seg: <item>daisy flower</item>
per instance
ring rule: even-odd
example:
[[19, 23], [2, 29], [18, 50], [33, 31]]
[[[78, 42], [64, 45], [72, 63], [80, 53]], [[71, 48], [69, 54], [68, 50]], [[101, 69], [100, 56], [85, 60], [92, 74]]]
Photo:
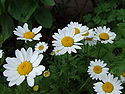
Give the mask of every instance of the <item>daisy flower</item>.
[[28, 25], [26, 22], [23, 26], [24, 27], [19, 26], [16, 28], [15, 29], [13, 32], [14, 32], [14, 34], [18, 36], [17, 40], [25, 40], [25, 42], [35, 40], [41, 40], [39, 39], [43, 36], [39, 33], [37, 32], [41, 32], [40, 31], [42, 28], [42, 26], [40, 26], [37, 28], [33, 28], [31, 32], [31, 30], [29, 30]]
[[116, 35], [115, 33], [110, 31], [110, 28], [106, 28], [106, 26], [102, 27], [104, 28], [100, 27], [94, 28], [96, 33], [95, 34], [96, 38], [97, 36], [97, 40], [102, 41], [100, 42], [106, 44], [107, 43], [111, 43], [111, 45], [114, 41], [113, 40], [115, 39]]
[[70, 28], [66, 28], [61, 30], [59, 28], [58, 33], [54, 33], [53, 38], [56, 40], [52, 41], [53, 45], [54, 46], [55, 46], [53, 51], [57, 53], [54, 54], [59, 55], [61, 55], [66, 53], [67, 51], [70, 55], [71, 53], [72, 52], [76, 53], [77, 52], [76, 49], [80, 49], [82, 48], [78, 45], [82, 45], [82, 43], [77, 43], [83, 39], [83, 38], [80, 34], [76, 34], [76, 36], [74, 31], [73, 33], [74, 30]]
[[95, 61], [90, 61], [90, 66], [88, 68], [88, 73], [92, 79], [96, 79], [97, 81], [97, 79], [101, 80], [102, 78], [102, 76], [106, 75], [108, 72], [109, 68], [104, 67], [108, 64], [104, 63], [104, 61], [99, 60], [95, 59]]
[[121, 76], [120, 74], [121, 83], [125, 83], [125, 71]]
[[97, 40], [95, 36], [95, 34], [93, 30], [94, 29], [91, 29], [82, 34], [83, 37], [84, 35], [84, 44], [87, 45], [88, 44], [90, 46], [96, 45], [97, 44]]
[[113, 78], [115, 77], [114, 76], [110, 74], [104, 76], [103, 77], [102, 81], [104, 82], [98, 82], [94, 84], [95, 93], [96, 91], [97, 93], [98, 94], [120, 94], [123, 92], [119, 91], [124, 88], [121, 86], [120, 80], [118, 80], [118, 77]]
[[98, 40], [102, 42], [101, 43], [107, 44], [105, 43], [111, 43], [112, 44], [113, 43], [116, 36], [116, 34], [115, 33], [110, 31], [110, 28], [106, 28], [106, 26], [102, 27], [104, 28], [100, 27], [94, 28], [96, 33], [95, 33]]
[[40, 56], [37, 52], [33, 52], [32, 48], [29, 47], [27, 50], [27, 52], [23, 47], [19, 52], [18, 48], [15, 52], [16, 57], [11, 57], [13, 58], [7, 57], [6, 60], [7, 64], [5, 64], [2, 66], [6, 69], [3, 73], [6, 78], [7, 76], [7, 81], [9, 81], [9, 85], [10, 87], [14, 85], [20, 85], [25, 79], [26, 77], [27, 81], [27, 82], [30, 87], [34, 86], [34, 79], [37, 75], [41, 75], [42, 73], [45, 69], [46, 68], [42, 65], [39, 65], [42, 59], [43, 59], [43, 55], [41, 53]]
[[68, 23], [68, 27], [74, 29], [76, 35], [77, 34], [81, 34], [79, 33], [84, 32], [88, 30], [89, 28], [86, 26], [82, 26], [82, 24], [80, 24], [77, 22], [73, 22], [71, 21], [69, 25]]
[[2, 58], [3, 52], [4, 51], [0, 49], [0, 58]]
[[38, 53], [42, 53], [45, 52], [48, 48], [48, 44], [44, 42], [40, 42], [36, 44], [35, 47], [35, 51], [40, 52]]

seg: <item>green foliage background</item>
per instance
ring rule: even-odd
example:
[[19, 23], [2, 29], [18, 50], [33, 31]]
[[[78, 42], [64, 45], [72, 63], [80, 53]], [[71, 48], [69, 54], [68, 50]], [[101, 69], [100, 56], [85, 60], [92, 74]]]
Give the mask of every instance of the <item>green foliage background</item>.
[[[9, 87], [7, 86], [7, 82], [5, 77], [3, 77], [2, 73], [4, 70], [2, 66], [5, 62], [4, 59], [8, 56], [14, 56], [14, 50], [18, 48], [24, 47], [26, 48], [29, 46], [34, 47], [34, 46], [36, 42], [32, 42], [27, 44], [21, 41], [16, 41], [15, 37], [12, 32], [16, 26], [21, 25], [25, 22], [29, 23], [31, 29], [31, 26], [36, 26], [40, 25], [44, 27], [41, 33], [48, 36], [47, 41], [50, 45], [51, 47], [51, 37], [54, 32], [56, 32], [59, 25], [57, 22], [55, 13], [59, 11], [65, 11], [67, 3], [71, 0], [66, 0], [61, 4], [56, 3], [54, 0], [0, 0], [0, 47], [5, 51], [3, 52], [8, 53], [1, 59], [0, 68], [0, 94], [56, 94], [95, 94], [93, 87], [93, 83], [97, 82], [95, 81], [90, 79], [87, 73], [88, 66], [90, 61], [95, 59], [99, 59], [103, 60], [107, 63], [111, 73], [112, 73], [116, 76], [118, 76], [123, 72], [125, 71], [125, 0], [99, 0], [99, 4], [98, 5], [94, 10], [93, 12], [85, 14], [84, 16], [82, 13], [82, 22], [91, 28], [93, 28], [99, 26], [104, 26], [104, 25], [111, 28], [111, 31], [116, 33], [117, 35], [116, 39], [114, 43], [115, 44], [99, 44], [93, 47], [87, 46], [83, 46], [83, 49], [78, 52], [78, 54], [74, 54], [70, 55], [66, 54], [62, 56], [51, 56], [49, 55], [50, 51], [47, 51], [49, 52], [45, 54], [44, 60], [42, 62], [50, 71], [51, 72], [51, 76], [47, 78], [40, 76], [35, 79], [35, 83], [39, 85], [40, 87], [39, 91], [36, 92], [31, 88], [27, 86], [26, 82], [24, 82], [19, 86]], [[123, 94], [125, 93], [125, 90], [122, 90]], [[44, 40], [46, 39], [41, 39]]]

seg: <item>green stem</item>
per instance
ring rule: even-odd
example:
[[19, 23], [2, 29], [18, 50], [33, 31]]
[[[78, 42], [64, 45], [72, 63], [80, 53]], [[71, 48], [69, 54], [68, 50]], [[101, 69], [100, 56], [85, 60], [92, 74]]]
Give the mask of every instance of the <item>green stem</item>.
[[85, 53], [85, 43], [84, 45], [84, 55]]
[[101, 49], [101, 47], [103, 46], [99, 45], [99, 50], [97, 56], [98, 59], [99, 57], [99, 56]]
[[79, 91], [81, 91], [81, 89], [83, 89], [86, 85], [87, 83], [88, 85], [88, 81], [89, 83], [91, 79], [89, 77], [84, 84], [80, 87]]
[[87, 44], [87, 50], [86, 48], [87, 51], [87, 55], [88, 53], [88, 46]]

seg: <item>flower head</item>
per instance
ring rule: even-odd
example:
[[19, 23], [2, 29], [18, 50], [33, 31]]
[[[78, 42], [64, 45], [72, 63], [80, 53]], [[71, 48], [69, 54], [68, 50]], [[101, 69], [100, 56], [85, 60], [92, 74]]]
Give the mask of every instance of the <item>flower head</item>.
[[95, 31], [94, 33], [93, 29], [91, 29], [87, 31], [83, 33], [82, 32], [82, 36], [84, 36], [84, 44], [87, 45], [88, 44], [90, 46], [96, 45], [97, 44], [97, 40], [95, 36]]
[[89, 28], [86, 26], [82, 26], [82, 24], [80, 24], [77, 22], [73, 22], [71, 21], [69, 25], [68, 23], [68, 28], [70, 28], [74, 29], [75, 33], [76, 34], [80, 34], [88, 30]]
[[102, 76], [106, 75], [108, 72], [109, 68], [104, 67], [108, 64], [103, 63], [105, 62], [100, 60], [95, 59], [95, 61], [90, 61], [90, 66], [88, 67], [89, 69], [88, 68], [88, 73], [92, 79], [96, 79], [97, 81], [97, 79], [101, 80], [102, 78]]
[[76, 49], [81, 49], [81, 47], [77, 45], [82, 45], [82, 43], [77, 43], [83, 39], [83, 38], [80, 34], [76, 34], [76, 36], [74, 30], [70, 28], [65, 28], [61, 30], [59, 29], [57, 34], [56, 32], [53, 36], [53, 38], [56, 40], [52, 41], [53, 45], [54, 46], [55, 46], [53, 51], [58, 53], [55, 54], [57, 55], [61, 55], [66, 53], [67, 51], [70, 55], [71, 53], [72, 52], [76, 53], [77, 52]]
[[19, 26], [16, 28], [14, 29], [17, 29], [13, 31], [14, 33], [14, 34], [18, 36], [17, 39], [18, 40], [25, 40], [25, 42], [35, 40], [41, 40], [39, 39], [43, 36], [39, 33], [38, 33], [42, 28], [42, 26], [40, 26], [37, 28], [33, 28], [31, 32], [31, 30], [29, 30], [28, 25], [26, 22], [23, 26], [24, 27]]
[[37, 75], [41, 75], [43, 73], [41, 72], [45, 70], [45, 67], [43, 65], [39, 65], [42, 59], [43, 59], [43, 55], [41, 53], [40, 56], [37, 52], [33, 52], [32, 48], [28, 48], [27, 52], [23, 47], [19, 52], [18, 48], [15, 52], [16, 57], [12, 57], [14, 58], [7, 57], [6, 60], [7, 64], [5, 64], [2, 66], [6, 69], [3, 73], [6, 78], [7, 76], [7, 81], [9, 81], [9, 85], [10, 87], [14, 85], [20, 85], [25, 79], [26, 77], [28, 85], [32, 87], [34, 84], [34, 79]]
[[120, 74], [121, 83], [125, 83], [125, 72], [123, 72], [121, 76]]
[[94, 84], [95, 93], [96, 91], [97, 93], [98, 94], [120, 94], [123, 92], [119, 91], [124, 88], [121, 86], [120, 80], [118, 80], [118, 77], [113, 78], [115, 77], [114, 76], [110, 74], [107, 75], [104, 75], [102, 79], [103, 82], [98, 82]]
[[100, 27], [94, 28], [96, 33], [95, 34], [96, 38], [97, 36], [97, 40], [102, 41], [100, 42], [106, 44], [107, 43], [111, 43], [111, 45], [114, 41], [113, 40], [115, 39], [116, 35], [115, 33], [110, 31], [110, 28], [106, 28], [106, 26], [102, 27], [104, 28]]
[[40, 52], [38, 53], [42, 53], [45, 52], [48, 48], [48, 44], [44, 42], [40, 42], [36, 44], [35, 47], [35, 51]]

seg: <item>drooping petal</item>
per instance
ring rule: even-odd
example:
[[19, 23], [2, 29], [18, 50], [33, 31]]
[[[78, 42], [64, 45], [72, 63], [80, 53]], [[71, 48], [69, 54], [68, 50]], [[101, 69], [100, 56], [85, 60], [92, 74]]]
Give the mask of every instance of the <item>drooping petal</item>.
[[27, 82], [30, 87], [33, 87], [34, 85], [34, 79], [30, 77], [27, 77]]

